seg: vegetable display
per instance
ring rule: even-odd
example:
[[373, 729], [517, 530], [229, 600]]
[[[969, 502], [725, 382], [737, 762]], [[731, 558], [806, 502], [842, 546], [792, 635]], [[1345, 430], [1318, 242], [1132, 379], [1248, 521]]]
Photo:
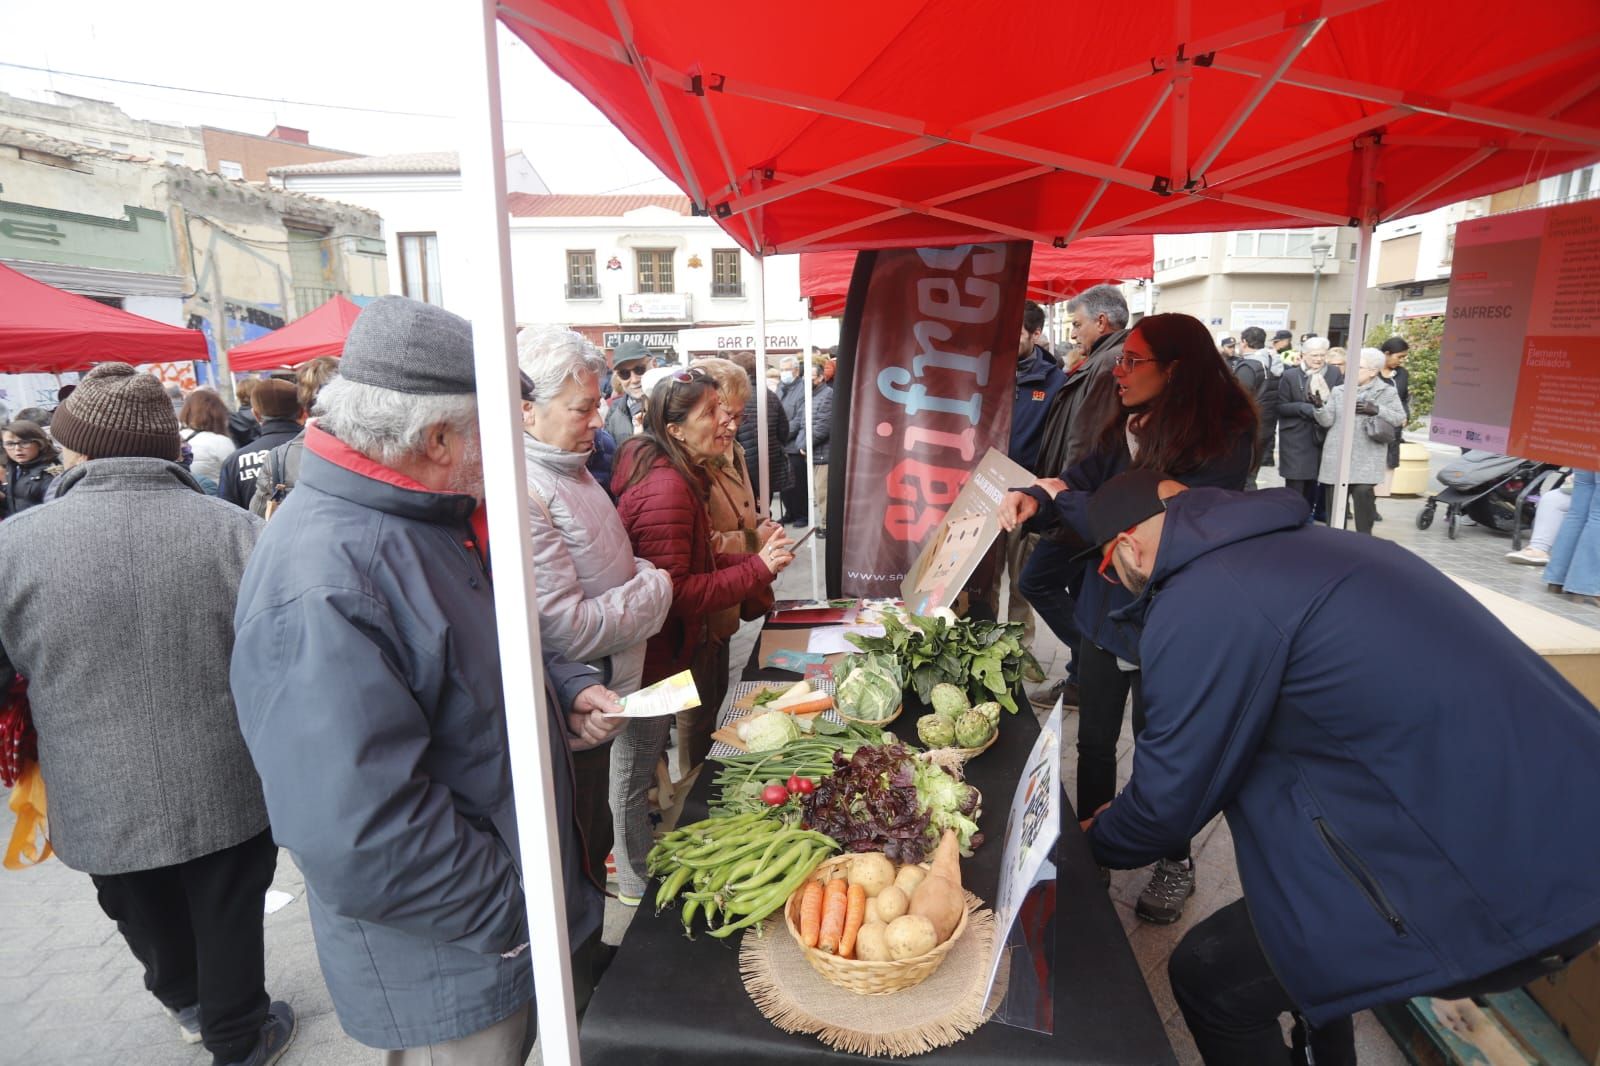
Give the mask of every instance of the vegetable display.
[[782, 783], [789, 778], [804, 778], [814, 782], [833, 772], [833, 754], [843, 750], [847, 757], [865, 743], [876, 743], [893, 736], [870, 726], [852, 724], [842, 729], [838, 735], [815, 735], [794, 740], [775, 750], [721, 758], [722, 767], [713, 779], [718, 793], [711, 804], [712, 816], [745, 813], [773, 813], [763, 799], [763, 792], [769, 785]]
[[928, 954], [951, 937], [965, 912], [966, 902], [959, 869], [958, 834], [948, 830], [942, 836], [929, 871], [909, 862], [898, 868], [886, 853], [868, 852], [855, 857], [842, 867], [838, 861], [797, 888], [798, 936], [802, 946], [842, 958], [871, 962], [904, 961]]
[[996, 702], [1014, 714], [1019, 710], [1012, 694], [1019, 680], [1044, 681], [1044, 674], [1022, 641], [1023, 623], [1001, 623], [958, 618], [946, 611], [934, 616], [907, 615], [904, 623], [888, 612], [883, 616], [884, 636], [875, 637], [852, 634], [847, 638], [865, 653], [892, 656], [907, 675], [920, 700], [932, 704], [934, 688], [944, 682], [958, 688], [972, 700]]
[[692, 935], [695, 917], [701, 917], [711, 935], [720, 938], [760, 922], [783, 905], [838, 845], [829, 837], [753, 813], [703, 820], [667, 833], [647, 855], [647, 870], [663, 879], [656, 895], [657, 913], [682, 897], [681, 917], [686, 933]]
[[858, 653], [845, 656], [834, 668], [836, 700], [842, 712], [853, 718], [876, 722], [890, 719], [902, 705], [905, 676], [898, 659], [894, 656], [880, 653]]
[[794, 717], [780, 710], [770, 710], [738, 722], [737, 735], [750, 752], [762, 752], [775, 750], [800, 737], [801, 730]]
[[938, 840], [942, 829], [954, 829], [962, 847], [973, 848], [983, 841], [975, 820], [980, 798], [978, 792], [939, 767], [917, 760], [903, 744], [863, 745], [847, 756], [841, 751], [832, 756], [832, 774], [819, 781], [801, 803], [803, 825], [836, 839], [848, 852], [881, 851], [891, 863], [920, 863]]

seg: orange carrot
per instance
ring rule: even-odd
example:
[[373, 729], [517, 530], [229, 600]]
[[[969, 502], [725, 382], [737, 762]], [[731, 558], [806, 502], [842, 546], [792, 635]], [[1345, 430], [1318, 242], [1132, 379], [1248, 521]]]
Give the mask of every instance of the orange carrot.
[[847, 910], [843, 933], [839, 946], [839, 956], [850, 960], [855, 957], [855, 946], [858, 933], [864, 921], [866, 908], [866, 894], [864, 885], [855, 884], [848, 887]]
[[823, 885], [814, 879], [805, 885], [800, 906], [800, 924], [803, 944], [807, 947], [817, 947], [820, 931], [823, 893]]
[[801, 716], [820, 713], [834, 706], [832, 696], [826, 693], [820, 693], [806, 700], [790, 704], [779, 709], [791, 715], [797, 715]]
[[844, 930], [847, 911], [847, 885], [844, 878], [837, 878], [828, 882], [824, 891], [823, 912], [818, 943], [818, 949], [831, 954], [836, 952]]

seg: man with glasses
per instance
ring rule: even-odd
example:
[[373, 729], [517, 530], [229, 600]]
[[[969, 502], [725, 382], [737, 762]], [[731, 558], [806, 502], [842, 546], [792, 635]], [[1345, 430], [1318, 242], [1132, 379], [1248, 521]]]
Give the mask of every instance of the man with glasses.
[[625, 341], [614, 350], [612, 369], [622, 385], [622, 394], [614, 396], [605, 420], [605, 428], [618, 446], [642, 429], [644, 408], [644, 373], [651, 368], [652, 359], [649, 351], [642, 342], [630, 339]]
[[[1123, 350], [1129, 319], [1127, 303], [1118, 287], [1099, 284], [1073, 297], [1067, 304], [1075, 342], [1086, 355], [1068, 373], [1046, 416], [1035, 469], [1042, 476], [1060, 476], [1087, 455], [1117, 400], [1117, 384], [1112, 371]], [[1078, 706], [1077, 646], [1081, 637], [1074, 618], [1073, 590], [1081, 579], [1083, 566], [1073, 555], [1082, 545], [1068, 542], [1066, 531], [1045, 533], [1021, 572], [1019, 587], [1024, 597], [1071, 654], [1064, 679], [1029, 696], [1036, 707], [1051, 708], [1059, 697], [1068, 708]]]

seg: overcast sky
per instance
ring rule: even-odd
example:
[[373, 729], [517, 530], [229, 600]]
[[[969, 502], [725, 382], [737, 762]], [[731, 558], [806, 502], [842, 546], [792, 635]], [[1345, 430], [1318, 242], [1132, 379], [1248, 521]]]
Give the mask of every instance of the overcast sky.
[[[394, 111], [449, 114], [458, 106], [449, 93], [455, 65], [437, 43], [448, 38], [436, 21], [443, 3], [403, 2], [377, 4], [344, 0], [282, 0], [248, 5], [226, 0], [146, 0], [75, 0], [69, 5], [40, 0], [6, 2], [0, 62], [187, 88]], [[524, 150], [554, 192], [667, 192], [676, 190], [602, 115], [502, 26], [500, 55], [507, 148]], [[452, 119], [377, 114], [300, 104], [224, 98], [0, 67], [0, 90], [31, 97], [50, 89], [114, 102], [134, 117], [266, 133], [277, 123], [310, 130], [313, 143], [369, 155], [455, 148]]]

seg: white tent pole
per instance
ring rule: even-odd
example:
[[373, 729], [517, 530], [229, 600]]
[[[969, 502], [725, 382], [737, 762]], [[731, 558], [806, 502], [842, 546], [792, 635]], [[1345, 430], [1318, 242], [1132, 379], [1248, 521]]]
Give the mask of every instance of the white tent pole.
[[1361, 157], [1364, 199], [1358, 230], [1357, 255], [1352, 290], [1349, 338], [1346, 344], [1347, 348], [1342, 409], [1338, 412], [1337, 425], [1341, 428], [1337, 474], [1329, 510], [1330, 526], [1345, 528], [1346, 504], [1356, 431], [1356, 409], [1361, 350], [1365, 335], [1365, 301], [1373, 235], [1375, 227], [1375, 176], [1379, 145], [1370, 138], [1362, 138], [1355, 146]]
[[531, 553], [512, 292], [495, 0], [482, 0], [458, 17], [459, 126], [461, 130], [462, 222], [457, 235], [467, 276], [456, 283], [473, 324], [480, 431], [494, 575], [493, 585], [506, 721], [531, 945], [529, 951], [537, 992], [538, 1030], [545, 1063], [579, 1063], [552, 756], [565, 759], [564, 737], [553, 734], [547, 708]]
[[[816, 513], [815, 466], [811, 463], [814, 446], [812, 413], [813, 409], [813, 353], [810, 302], [808, 298], [807, 303], [807, 342], [803, 356], [803, 377], [805, 440], [803, 467], [807, 481], [807, 513], [813, 526], [823, 525], [821, 519]], [[809, 540], [812, 583], [812, 601], [821, 601], [821, 586], [817, 552], [817, 536], [813, 535]]]
[[767, 324], [765, 298], [765, 258], [759, 254], [755, 260], [756, 296], [757, 311], [756, 322], [757, 329], [755, 358], [756, 362], [755, 400], [756, 404], [760, 498], [755, 502], [759, 518], [768, 518], [772, 483], [768, 427], [768, 392], [766, 382], [767, 351], [766, 344]]

